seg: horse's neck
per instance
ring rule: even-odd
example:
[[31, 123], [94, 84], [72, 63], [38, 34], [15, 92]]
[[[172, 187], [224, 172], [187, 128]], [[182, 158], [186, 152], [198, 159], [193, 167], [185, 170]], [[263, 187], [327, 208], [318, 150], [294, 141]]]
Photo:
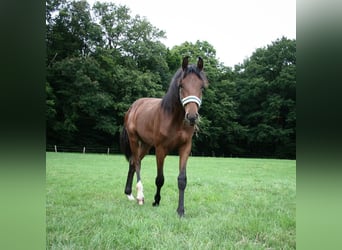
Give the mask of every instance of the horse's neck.
[[172, 119], [174, 122], [181, 123], [183, 122], [185, 116], [185, 112], [183, 107], [179, 105], [179, 107], [177, 104], [177, 106], [174, 110], [171, 115], [172, 115]]

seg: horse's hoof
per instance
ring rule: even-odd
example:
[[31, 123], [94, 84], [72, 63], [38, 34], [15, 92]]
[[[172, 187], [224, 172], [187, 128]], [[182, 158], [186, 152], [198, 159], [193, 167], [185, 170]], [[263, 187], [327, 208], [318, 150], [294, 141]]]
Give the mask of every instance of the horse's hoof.
[[131, 193], [130, 195], [127, 195], [128, 200], [132, 200], [131, 201], [136, 199], [134, 197]]
[[184, 217], [184, 209], [177, 209], [177, 212], [180, 218]]
[[139, 205], [143, 205], [144, 203], [144, 199], [137, 199], [137, 201]]

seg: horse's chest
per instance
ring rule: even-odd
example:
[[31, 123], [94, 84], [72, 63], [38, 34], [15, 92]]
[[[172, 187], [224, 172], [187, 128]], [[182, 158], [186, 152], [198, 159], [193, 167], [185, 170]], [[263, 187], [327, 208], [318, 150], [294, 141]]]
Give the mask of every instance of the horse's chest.
[[171, 148], [175, 148], [188, 142], [191, 140], [193, 133], [194, 132], [190, 130], [178, 129], [170, 129], [166, 130], [161, 130], [160, 136], [162, 143], [163, 144], [168, 147]]
[[191, 131], [181, 130], [177, 132], [177, 135], [178, 141], [183, 142], [183, 143], [188, 141], [192, 138], [193, 132]]

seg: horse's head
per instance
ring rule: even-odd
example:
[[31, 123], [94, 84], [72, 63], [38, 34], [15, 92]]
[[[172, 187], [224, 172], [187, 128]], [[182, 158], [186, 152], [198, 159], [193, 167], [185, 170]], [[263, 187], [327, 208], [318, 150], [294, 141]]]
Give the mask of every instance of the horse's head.
[[207, 80], [203, 72], [203, 61], [201, 57], [198, 58], [197, 66], [193, 65], [188, 65], [188, 57], [184, 57], [182, 64], [182, 68], [183, 72], [178, 85], [179, 89], [179, 93], [180, 99], [185, 111], [185, 120], [192, 126], [197, 124], [199, 116], [198, 111], [201, 105], [202, 101], [202, 93], [204, 89], [207, 85]]

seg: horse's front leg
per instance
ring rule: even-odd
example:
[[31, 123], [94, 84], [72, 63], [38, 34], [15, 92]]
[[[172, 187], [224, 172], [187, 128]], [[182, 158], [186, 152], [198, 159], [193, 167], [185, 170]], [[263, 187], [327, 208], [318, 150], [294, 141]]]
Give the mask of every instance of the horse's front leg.
[[191, 140], [190, 143], [189, 143], [184, 146], [180, 148], [179, 153], [180, 157], [179, 166], [178, 187], [179, 191], [179, 198], [177, 211], [180, 217], [184, 216], [184, 192], [187, 184], [186, 167], [187, 162], [191, 149]]
[[156, 148], [156, 152], [157, 168], [157, 176], [155, 180], [156, 189], [156, 193], [154, 197], [154, 201], [155, 200], [152, 205], [154, 206], [158, 206], [160, 202], [161, 198], [160, 193], [162, 187], [164, 183], [164, 178], [163, 171], [164, 161], [166, 154], [164, 149], [162, 148]]

